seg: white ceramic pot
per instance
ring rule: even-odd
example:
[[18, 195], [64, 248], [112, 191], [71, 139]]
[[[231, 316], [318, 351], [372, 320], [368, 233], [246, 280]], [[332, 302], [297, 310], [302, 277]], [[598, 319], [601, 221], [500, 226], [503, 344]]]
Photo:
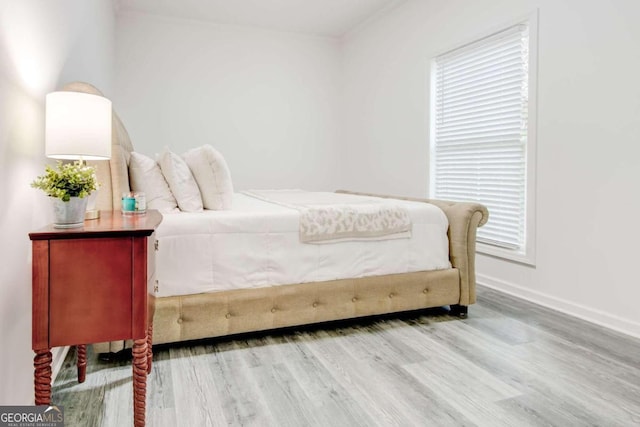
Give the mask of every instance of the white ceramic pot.
[[65, 202], [58, 198], [54, 198], [52, 199], [54, 210], [54, 228], [71, 228], [83, 226], [88, 199], [88, 197], [81, 198], [77, 197], [71, 197], [69, 201]]

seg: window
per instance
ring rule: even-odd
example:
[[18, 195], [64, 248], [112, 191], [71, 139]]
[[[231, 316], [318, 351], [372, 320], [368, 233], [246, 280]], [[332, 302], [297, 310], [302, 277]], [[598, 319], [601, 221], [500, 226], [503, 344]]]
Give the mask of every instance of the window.
[[536, 28], [532, 18], [506, 29], [438, 56], [434, 59], [432, 68], [431, 149], [431, 193], [434, 198], [462, 201], [474, 200], [482, 203], [490, 210], [489, 222], [478, 230], [478, 251], [531, 264], [534, 263], [533, 172], [535, 135], [534, 108], [533, 104], [535, 64], [532, 30]]

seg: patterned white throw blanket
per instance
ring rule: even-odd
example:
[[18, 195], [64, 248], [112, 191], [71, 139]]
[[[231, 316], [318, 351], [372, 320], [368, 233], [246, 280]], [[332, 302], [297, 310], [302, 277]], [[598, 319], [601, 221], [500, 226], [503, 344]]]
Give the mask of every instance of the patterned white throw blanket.
[[391, 200], [379, 198], [327, 192], [310, 192], [299, 190], [253, 190], [243, 192], [243, 194], [269, 202], [298, 210], [300, 214], [300, 222], [299, 229], [300, 241], [304, 243], [334, 243], [338, 241], [358, 240], [407, 238], [411, 236], [412, 223], [408, 210], [396, 204]]

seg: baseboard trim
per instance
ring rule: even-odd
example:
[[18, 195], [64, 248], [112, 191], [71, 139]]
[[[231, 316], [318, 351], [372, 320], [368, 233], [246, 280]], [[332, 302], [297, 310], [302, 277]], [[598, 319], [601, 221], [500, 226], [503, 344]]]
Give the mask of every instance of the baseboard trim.
[[52, 384], [54, 383], [58, 374], [61, 370], [65, 360], [68, 352], [70, 348], [69, 346], [53, 348], [52, 375]]
[[640, 324], [607, 312], [602, 311], [578, 304], [573, 302], [519, 286], [496, 278], [481, 274], [476, 274], [476, 279], [478, 284], [534, 303], [569, 315], [606, 328], [640, 339]]

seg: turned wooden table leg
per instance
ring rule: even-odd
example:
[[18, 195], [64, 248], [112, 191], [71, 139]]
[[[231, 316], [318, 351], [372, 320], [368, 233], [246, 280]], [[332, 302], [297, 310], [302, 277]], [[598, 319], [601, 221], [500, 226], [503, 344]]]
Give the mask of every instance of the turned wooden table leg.
[[152, 361], [153, 353], [152, 349], [153, 329], [153, 325], [151, 322], [148, 327], [147, 334], [147, 374], [150, 374], [152, 369]]
[[81, 383], [85, 382], [86, 376], [87, 359], [86, 352], [86, 345], [77, 345], [77, 366], [78, 382]]
[[51, 367], [52, 357], [51, 348], [35, 350], [34, 365], [34, 381], [35, 405], [49, 405], [51, 401], [51, 381], [52, 371]]
[[147, 342], [147, 338], [134, 340], [133, 351], [133, 366], [134, 420], [134, 427], [142, 427], [145, 425], [146, 393], [147, 363], [148, 357]]

